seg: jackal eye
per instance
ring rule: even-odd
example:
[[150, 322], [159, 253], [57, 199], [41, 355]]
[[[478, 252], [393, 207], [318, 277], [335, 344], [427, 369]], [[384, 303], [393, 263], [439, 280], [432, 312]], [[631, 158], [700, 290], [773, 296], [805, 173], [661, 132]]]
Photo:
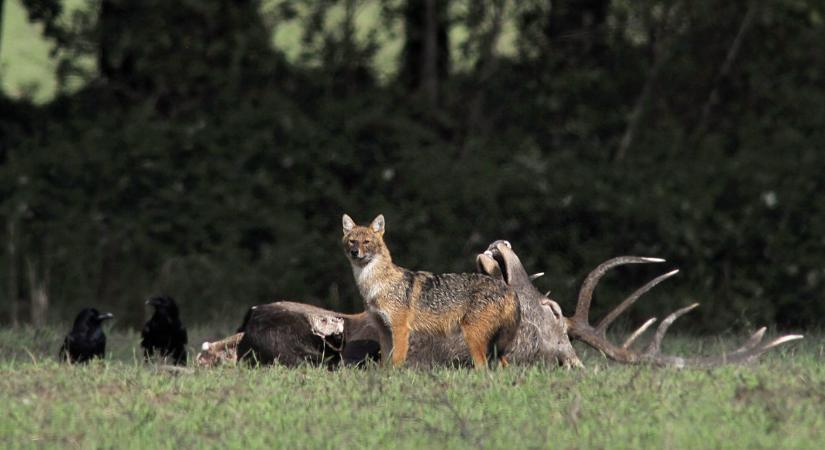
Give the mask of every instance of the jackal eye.
[[365, 244], [369, 244], [370, 242], [370, 240], [364, 240], [363, 243]]
[[358, 241], [351, 239], [348, 241], [350, 245], [356, 245]]

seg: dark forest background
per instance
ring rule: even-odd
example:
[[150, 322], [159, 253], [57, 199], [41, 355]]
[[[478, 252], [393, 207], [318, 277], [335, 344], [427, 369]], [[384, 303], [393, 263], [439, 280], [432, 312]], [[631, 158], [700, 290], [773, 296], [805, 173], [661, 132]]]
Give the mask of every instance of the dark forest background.
[[[597, 308], [604, 308], [655, 275], [677, 266], [683, 271], [630, 311], [634, 322], [698, 300], [704, 306], [683, 320], [695, 332], [737, 331], [767, 322], [782, 328], [822, 327], [825, 310], [825, 6], [817, 0], [718, 1], [502, 0], [298, 0], [267, 8], [252, 0], [97, 0], [68, 16], [59, 0], [24, 0], [28, 14], [54, 46], [61, 86], [82, 79], [82, 89], [65, 89], [45, 106], [23, 99], [0, 98], [0, 213], [2, 236], [0, 324], [21, 324], [71, 318], [78, 308], [93, 304], [117, 314], [121, 325], [136, 326], [145, 318], [144, 298], [161, 291], [178, 298], [186, 321], [238, 321], [248, 305], [283, 299], [300, 300], [348, 312], [362, 309], [347, 260], [339, 247], [342, 212], [364, 223], [383, 212], [387, 220], [387, 240], [396, 262], [409, 268], [443, 271], [474, 271], [474, 256], [495, 238], [509, 239], [529, 270], [547, 272], [537, 283], [571, 312], [575, 293], [585, 274], [606, 258], [627, 254], [664, 257], [666, 265], [622, 269], [608, 277], [598, 291]], [[403, 46], [391, 76], [382, 76], [374, 61], [381, 33], [357, 39], [357, 12], [366, 3], [379, 3], [384, 31], [400, 30]], [[273, 31], [295, 20], [302, 20], [301, 55], [290, 60], [272, 45]], [[496, 50], [507, 25], [515, 31], [513, 52]], [[456, 28], [469, 36], [458, 50], [449, 44]], [[343, 12], [342, 20], [327, 20], [333, 7]]]

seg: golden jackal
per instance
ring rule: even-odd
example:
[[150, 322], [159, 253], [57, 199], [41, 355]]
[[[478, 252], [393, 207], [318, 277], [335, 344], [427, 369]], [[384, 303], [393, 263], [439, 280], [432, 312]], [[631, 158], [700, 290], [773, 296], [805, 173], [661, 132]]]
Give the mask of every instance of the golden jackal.
[[446, 335], [460, 329], [476, 368], [487, 368], [487, 354], [494, 346], [502, 364], [507, 365], [506, 354], [518, 327], [520, 316], [519, 304], [515, 293], [504, 281], [482, 274], [435, 274], [419, 271], [411, 271], [395, 265], [383, 240], [385, 223], [383, 215], [377, 216], [369, 226], [358, 226], [348, 215], [344, 215], [342, 244], [351, 263], [356, 282], [367, 309], [379, 329], [382, 360], [385, 364], [391, 352], [393, 366], [403, 365], [407, 355], [410, 331]]

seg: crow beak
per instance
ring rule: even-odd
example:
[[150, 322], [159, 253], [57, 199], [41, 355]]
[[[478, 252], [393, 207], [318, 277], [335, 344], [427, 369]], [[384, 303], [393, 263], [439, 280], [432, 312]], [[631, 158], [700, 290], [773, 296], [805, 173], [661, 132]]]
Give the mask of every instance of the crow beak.
[[101, 315], [97, 316], [98, 320], [100, 320], [113, 319], [114, 317], [112, 313], [105, 313], [103, 314], [99, 314]]

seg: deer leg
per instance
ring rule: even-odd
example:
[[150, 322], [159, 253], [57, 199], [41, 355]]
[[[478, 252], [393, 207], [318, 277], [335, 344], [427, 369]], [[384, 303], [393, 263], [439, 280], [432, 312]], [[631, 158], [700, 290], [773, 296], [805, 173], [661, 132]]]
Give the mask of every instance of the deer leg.
[[393, 350], [392, 334], [390, 329], [382, 318], [376, 314], [370, 314], [370, 318], [375, 328], [378, 332], [378, 337], [381, 359], [380, 361], [382, 366], [388, 366], [390, 359], [390, 355], [392, 354]]
[[393, 353], [392, 335], [389, 330], [382, 330], [379, 334], [379, 344], [381, 355], [381, 366], [388, 366], [390, 361], [391, 354]]

